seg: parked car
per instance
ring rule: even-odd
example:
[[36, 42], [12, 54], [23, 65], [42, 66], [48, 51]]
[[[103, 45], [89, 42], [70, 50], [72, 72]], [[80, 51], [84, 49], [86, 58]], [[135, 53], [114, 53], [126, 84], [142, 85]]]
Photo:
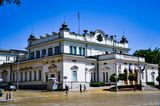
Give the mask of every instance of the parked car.
[[15, 91], [16, 90], [16, 86], [13, 85], [9, 85], [5, 87], [4, 90]]

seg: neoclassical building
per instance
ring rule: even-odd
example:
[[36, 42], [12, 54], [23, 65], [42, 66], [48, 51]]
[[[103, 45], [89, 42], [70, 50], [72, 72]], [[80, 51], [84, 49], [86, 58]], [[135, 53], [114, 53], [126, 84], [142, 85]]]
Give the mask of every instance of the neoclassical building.
[[101, 30], [97, 29], [99, 30], [89, 32], [85, 29], [83, 34], [78, 34], [71, 32], [67, 25], [64, 22], [58, 32], [52, 32], [52, 35], [47, 34], [38, 38], [31, 34], [28, 39], [27, 54], [26, 59], [21, 61], [17, 61], [11, 64], [4, 64], [0, 66], [0, 78], [5, 78], [4, 84], [8, 82], [13, 82], [16, 86], [17, 82], [19, 87], [32, 88], [46, 89], [48, 83], [48, 79], [53, 78], [57, 79], [58, 88], [63, 88], [67, 84], [71, 89], [75, 89], [79, 87], [79, 84], [84, 84], [89, 85], [90, 82], [104, 82], [107, 84], [113, 84], [109, 79], [111, 75], [115, 73], [117, 75], [124, 72], [127, 76], [130, 73], [135, 73], [137, 76], [137, 81], [119, 81], [117, 85], [129, 85], [135, 83], [140, 83], [140, 78], [143, 84], [147, 82], [153, 82], [158, 85], [156, 78], [158, 75], [158, 65], [154, 64], [150, 64], [146, 63], [144, 57], [136, 57], [128, 54], [129, 50], [128, 43], [127, 39], [123, 36], [120, 41], [116, 41], [115, 36], [110, 36]]

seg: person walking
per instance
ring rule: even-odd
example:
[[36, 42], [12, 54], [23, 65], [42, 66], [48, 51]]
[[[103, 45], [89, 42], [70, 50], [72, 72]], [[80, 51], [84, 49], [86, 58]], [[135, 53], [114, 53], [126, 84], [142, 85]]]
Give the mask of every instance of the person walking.
[[80, 83], [80, 93], [82, 93], [82, 85]]
[[85, 93], [86, 91], [86, 85], [84, 83], [83, 90]]
[[66, 94], [68, 94], [69, 88], [66, 84], [65, 86], [65, 90]]

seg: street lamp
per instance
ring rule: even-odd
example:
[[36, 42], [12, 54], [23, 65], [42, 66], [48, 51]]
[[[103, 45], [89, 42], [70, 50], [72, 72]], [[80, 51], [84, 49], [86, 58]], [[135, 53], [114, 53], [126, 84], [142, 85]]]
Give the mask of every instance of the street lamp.
[[[115, 86], [116, 88], [116, 93], [118, 90], [118, 77], [117, 68], [116, 57], [115, 59], [115, 74], [116, 72], [115, 76], [116, 82]], [[115, 55], [116, 55], [116, 54], [115, 53]]]
[[115, 75], [116, 81], [116, 93], [118, 90], [118, 75], [117, 74]]
[[17, 68], [17, 75], [16, 73], [17, 77], [17, 81], [16, 86], [17, 84], [17, 89], [18, 91], [19, 81], [19, 60], [17, 64], [18, 65]]
[[[139, 62], [139, 56], [138, 58], [138, 71], [140, 74], [140, 89], [142, 92], [142, 78], [141, 77], [143, 73], [144, 69], [141, 69]], [[145, 68], [145, 65], [144, 66]]]

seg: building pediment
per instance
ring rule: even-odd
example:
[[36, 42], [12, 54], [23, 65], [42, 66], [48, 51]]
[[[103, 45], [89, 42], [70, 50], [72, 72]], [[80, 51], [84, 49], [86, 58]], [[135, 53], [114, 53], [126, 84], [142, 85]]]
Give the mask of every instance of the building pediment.
[[78, 70], [78, 66], [76, 65], [75, 65], [71, 67], [71, 70]]
[[53, 69], [58, 67], [54, 64], [52, 64], [48, 66], [48, 69]]
[[8, 71], [4, 70], [0, 73], [4, 74], [8, 74]]

